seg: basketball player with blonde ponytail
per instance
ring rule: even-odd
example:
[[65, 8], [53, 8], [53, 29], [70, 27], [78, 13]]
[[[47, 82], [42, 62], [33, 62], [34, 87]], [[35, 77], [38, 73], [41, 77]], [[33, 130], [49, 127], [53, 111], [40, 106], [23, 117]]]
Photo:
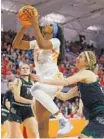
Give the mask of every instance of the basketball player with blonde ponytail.
[[90, 137], [95, 138], [103, 138], [104, 136], [104, 94], [99, 83], [97, 74], [98, 68], [98, 66], [95, 54], [91, 51], [85, 51], [80, 54], [76, 60], [76, 66], [79, 70], [79, 72], [65, 79], [65, 78], [60, 80], [56, 79], [56, 80], [43, 80], [38, 77], [40, 76], [36, 76], [35, 79], [39, 82], [45, 84], [61, 86], [61, 85], [65, 86], [77, 83], [78, 84], [67, 93], [63, 94], [62, 92], [59, 92], [58, 96], [59, 95], [62, 100], [63, 97], [63, 100], [67, 100], [79, 94], [78, 92], [80, 91], [81, 98], [84, 106], [87, 110], [89, 114], [89, 122], [88, 124], [81, 133], [80, 138], [86, 138]]

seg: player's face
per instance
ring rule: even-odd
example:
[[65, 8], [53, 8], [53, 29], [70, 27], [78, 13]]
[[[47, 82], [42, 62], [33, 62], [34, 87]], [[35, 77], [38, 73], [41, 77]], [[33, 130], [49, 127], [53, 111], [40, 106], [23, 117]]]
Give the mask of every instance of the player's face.
[[85, 66], [85, 69], [88, 65], [88, 62], [86, 57], [83, 51], [77, 58], [76, 61], [76, 65], [80, 70], [80, 68], [84, 68]]
[[22, 66], [20, 72], [21, 75], [25, 75], [25, 76], [30, 74], [30, 69], [29, 65], [26, 64]]
[[52, 38], [53, 36], [53, 27], [49, 25], [45, 25], [47, 26], [42, 27], [42, 34], [44, 38], [44, 39], [48, 40]]

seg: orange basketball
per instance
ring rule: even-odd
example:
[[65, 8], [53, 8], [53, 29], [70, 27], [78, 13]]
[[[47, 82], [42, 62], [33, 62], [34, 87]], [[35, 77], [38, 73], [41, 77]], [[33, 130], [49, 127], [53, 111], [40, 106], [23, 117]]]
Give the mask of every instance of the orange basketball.
[[28, 19], [28, 15], [25, 13], [25, 9], [28, 10], [29, 13], [31, 14], [32, 11], [34, 11], [34, 15], [37, 16], [38, 16], [38, 12], [37, 9], [30, 5], [27, 5], [23, 7], [19, 10], [18, 15], [19, 20], [22, 24], [26, 26], [30, 26], [31, 24]]

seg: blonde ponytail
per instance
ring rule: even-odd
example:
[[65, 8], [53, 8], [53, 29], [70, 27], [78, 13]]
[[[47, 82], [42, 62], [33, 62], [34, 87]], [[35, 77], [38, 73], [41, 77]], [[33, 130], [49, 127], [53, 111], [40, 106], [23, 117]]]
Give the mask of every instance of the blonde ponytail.
[[96, 74], [98, 73], [98, 66], [95, 54], [91, 51], [85, 51], [85, 53], [88, 63], [88, 68]]
[[97, 74], [98, 74], [98, 64], [96, 64], [93, 70], [94, 73]]

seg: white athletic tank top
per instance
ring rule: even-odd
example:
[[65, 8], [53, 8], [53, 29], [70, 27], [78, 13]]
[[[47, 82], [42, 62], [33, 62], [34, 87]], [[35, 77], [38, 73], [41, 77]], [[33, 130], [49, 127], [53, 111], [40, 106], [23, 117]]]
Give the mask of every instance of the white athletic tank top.
[[30, 41], [30, 49], [34, 49], [34, 61], [36, 66], [35, 69], [37, 74], [43, 74], [51, 70], [59, 71], [58, 68], [57, 64], [57, 60], [59, 55], [60, 49], [60, 42], [57, 38], [53, 38], [50, 40], [53, 46], [53, 48], [48, 50], [46, 50], [40, 49], [38, 45], [36, 40]]

